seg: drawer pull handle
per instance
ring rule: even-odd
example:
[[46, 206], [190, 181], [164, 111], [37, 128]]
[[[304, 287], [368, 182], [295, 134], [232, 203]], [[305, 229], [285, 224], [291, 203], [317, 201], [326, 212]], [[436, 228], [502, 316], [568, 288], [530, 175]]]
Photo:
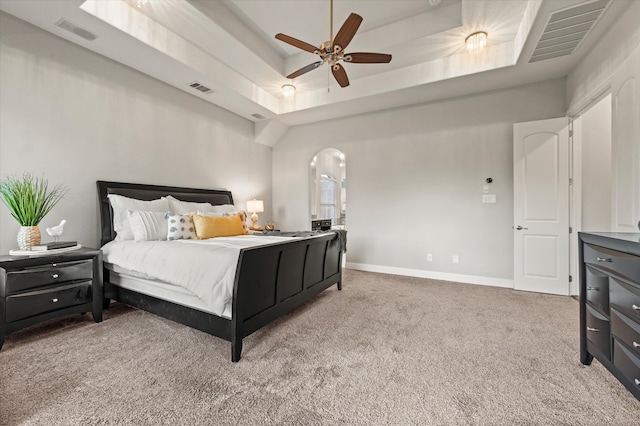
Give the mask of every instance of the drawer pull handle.
[[587, 290], [592, 291], [599, 291], [601, 290], [597, 287], [587, 287]]
[[639, 379], [635, 379], [634, 381], [636, 385], [640, 386], [640, 381]]
[[633, 347], [636, 348], [640, 348], [640, 344], [634, 341], [633, 343]]
[[597, 332], [601, 331], [599, 329], [590, 327], [587, 327], [587, 331]]
[[51, 275], [52, 277], [52, 278], [56, 279], [60, 276], [56, 273], [55, 273]]
[[599, 262], [612, 262], [612, 259], [610, 258], [604, 258], [598, 257], [595, 259]]
[[54, 303], [58, 302], [59, 299], [57, 298], [53, 298], [52, 301]]
[[640, 306], [638, 306], [634, 304], [632, 306], [633, 311], [634, 310], [640, 310]]

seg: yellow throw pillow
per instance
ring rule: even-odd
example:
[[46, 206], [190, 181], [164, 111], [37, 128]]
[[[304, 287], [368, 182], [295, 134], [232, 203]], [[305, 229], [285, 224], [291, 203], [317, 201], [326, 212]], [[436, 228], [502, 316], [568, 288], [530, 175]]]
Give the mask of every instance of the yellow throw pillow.
[[242, 235], [246, 233], [243, 228], [243, 223], [240, 215], [223, 216], [219, 217], [198, 215], [199, 214], [192, 214], [196, 235], [198, 239], [205, 239], [218, 237]]

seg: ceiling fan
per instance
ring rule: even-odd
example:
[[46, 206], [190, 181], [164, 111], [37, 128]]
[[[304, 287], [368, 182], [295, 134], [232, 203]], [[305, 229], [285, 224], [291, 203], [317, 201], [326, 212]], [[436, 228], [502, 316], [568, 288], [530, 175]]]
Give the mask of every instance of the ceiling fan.
[[389, 54], [360, 52], [346, 53], [344, 51], [355, 35], [363, 19], [362, 17], [355, 13], [351, 13], [333, 39], [333, 0], [331, 0], [330, 36], [330, 40], [322, 43], [320, 47], [316, 47], [310, 44], [305, 42], [281, 33], [276, 34], [275, 38], [298, 48], [315, 54], [319, 56], [321, 60], [306, 66], [288, 75], [287, 78], [293, 79], [317, 68], [324, 63], [328, 63], [331, 67], [332, 74], [341, 87], [347, 87], [350, 83], [345, 70], [339, 62], [340, 61], [355, 63], [389, 63], [393, 56]]

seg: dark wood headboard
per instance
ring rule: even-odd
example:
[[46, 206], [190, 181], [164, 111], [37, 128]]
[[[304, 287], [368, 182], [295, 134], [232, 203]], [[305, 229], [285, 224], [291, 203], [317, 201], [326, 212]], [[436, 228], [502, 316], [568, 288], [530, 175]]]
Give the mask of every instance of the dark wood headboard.
[[128, 183], [100, 181], [97, 181], [101, 230], [100, 244], [102, 246], [115, 238], [116, 234], [113, 228], [113, 212], [107, 196], [110, 194], [115, 194], [146, 201], [154, 200], [164, 196], [170, 195], [182, 201], [197, 202], [207, 202], [213, 205], [233, 204], [233, 199], [230, 191], [223, 190], [201, 189]]

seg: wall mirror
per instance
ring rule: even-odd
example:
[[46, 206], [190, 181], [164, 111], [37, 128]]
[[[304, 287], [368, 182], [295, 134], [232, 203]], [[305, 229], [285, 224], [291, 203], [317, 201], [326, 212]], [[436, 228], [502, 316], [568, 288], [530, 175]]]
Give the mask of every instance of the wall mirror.
[[343, 229], [346, 222], [346, 165], [344, 153], [334, 148], [325, 148], [312, 157], [310, 161], [309, 187], [310, 199], [310, 220], [331, 220], [331, 224], [334, 229]]

